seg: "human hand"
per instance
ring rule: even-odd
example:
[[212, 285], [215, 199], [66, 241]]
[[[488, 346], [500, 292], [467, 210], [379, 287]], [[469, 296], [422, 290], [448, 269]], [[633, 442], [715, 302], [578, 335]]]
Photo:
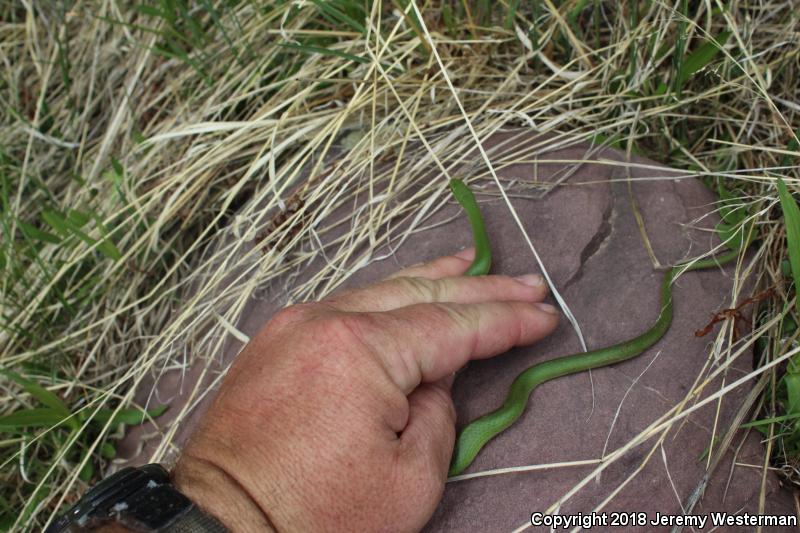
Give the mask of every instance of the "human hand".
[[505, 276], [464, 277], [475, 251], [471, 249], [410, 268], [367, 287], [339, 292], [319, 302], [296, 305], [281, 310], [258, 332], [234, 362], [214, 402], [173, 471], [173, 482], [188, 496], [233, 531], [417, 531], [428, 521], [441, 498], [455, 439], [455, 412], [450, 394], [453, 373], [470, 360], [491, 357], [516, 346], [534, 343], [554, 330], [559, 319], [554, 307], [540, 303], [548, 291], [539, 276], [529, 275], [516, 279]]

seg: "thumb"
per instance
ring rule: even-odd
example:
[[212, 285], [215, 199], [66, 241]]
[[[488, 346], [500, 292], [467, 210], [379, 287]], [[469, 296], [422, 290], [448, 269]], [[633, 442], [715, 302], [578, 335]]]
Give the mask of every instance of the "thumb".
[[455, 431], [456, 413], [450, 393], [450, 386], [452, 382], [452, 375], [432, 383], [422, 383], [408, 396], [409, 408], [408, 422], [400, 437], [401, 445], [408, 468], [416, 476], [421, 474], [430, 478], [427, 483], [432, 483], [431, 489], [439, 492], [435, 496], [437, 502], [442, 491], [449, 467], [455, 439]]

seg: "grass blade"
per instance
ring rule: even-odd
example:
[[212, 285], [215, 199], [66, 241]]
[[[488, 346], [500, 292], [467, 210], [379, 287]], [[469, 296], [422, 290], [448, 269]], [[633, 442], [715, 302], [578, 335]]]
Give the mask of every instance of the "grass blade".
[[110, 425], [111, 430], [114, 431], [120, 424], [133, 425], [141, 424], [149, 418], [156, 418], [162, 415], [168, 409], [168, 405], [162, 405], [147, 411], [137, 408], [122, 409], [114, 415], [114, 410], [110, 409], [101, 409], [94, 415], [94, 421], [99, 423], [104, 424], [111, 420]]
[[715, 40], [706, 41], [687, 57], [681, 65], [677, 81], [677, 85], [681, 87], [697, 72], [709, 64], [720, 51], [727, 41], [731, 34], [731, 31], [725, 31], [718, 36]]
[[318, 9], [326, 19], [336, 26], [343, 24], [362, 34], [366, 33], [366, 27], [361, 23], [337, 8], [335, 3], [325, 0], [312, 0], [312, 2]]
[[6, 431], [30, 427], [43, 427], [47, 428], [59, 425], [65, 421], [65, 417], [57, 410], [47, 407], [37, 408], [22, 409], [5, 416], [0, 417], [0, 431]]
[[341, 51], [310, 45], [301, 45], [293, 43], [281, 43], [280, 46], [287, 48], [295, 49], [305, 53], [326, 55], [348, 59], [356, 62], [365, 64], [370, 62], [370, 60], [366, 58], [346, 53]]
[[[788, 190], [783, 180], [778, 177], [777, 184], [781, 207], [783, 211], [786, 229], [787, 246], [791, 270], [795, 285], [795, 294], [798, 294], [797, 288], [800, 277], [800, 208]], [[800, 317], [800, 296], [796, 300], [796, 313]]]
[[0, 369], [0, 374], [23, 387], [24, 390], [39, 402], [58, 414], [62, 419], [70, 416], [70, 411], [64, 402], [56, 395], [38, 384], [15, 373], [9, 370], [4, 370]]

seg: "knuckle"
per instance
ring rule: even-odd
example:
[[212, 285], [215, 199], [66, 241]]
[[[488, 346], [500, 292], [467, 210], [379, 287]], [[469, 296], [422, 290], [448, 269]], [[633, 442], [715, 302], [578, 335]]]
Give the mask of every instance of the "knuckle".
[[435, 309], [438, 309], [441, 316], [441, 321], [448, 323], [448, 321], [451, 328], [454, 322], [457, 326], [469, 329], [474, 329], [477, 325], [477, 319], [474, 313], [469, 306], [454, 304], [436, 304]]
[[374, 317], [367, 313], [337, 313], [321, 319], [319, 325], [325, 337], [335, 339], [348, 345], [355, 343], [362, 345], [371, 346], [370, 341], [372, 337], [371, 333], [375, 330], [376, 326]]
[[326, 297], [321, 301], [331, 306], [336, 307], [347, 301], [356, 297], [361, 289], [349, 288], [347, 289], [341, 289]]
[[450, 332], [453, 334], [465, 337], [465, 341], [469, 344], [469, 353], [474, 353], [479, 343], [481, 320], [479, 314], [475, 312], [474, 308], [467, 306], [455, 304], [435, 304], [439, 317], [431, 321], [433, 327], [440, 328]]
[[316, 308], [316, 304], [312, 303], [302, 303], [288, 306], [276, 312], [267, 324], [272, 328], [282, 329], [289, 326], [304, 322], [311, 318], [315, 314]]
[[473, 313], [467, 306], [443, 302], [432, 302], [420, 307], [419, 318], [414, 321], [414, 328], [424, 337], [436, 338], [441, 336], [443, 332], [449, 335], [461, 336], [478, 330], [478, 321]]
[[440, 284], [426, 278], [418, 277], [403, 277], [396, 280], [400, 282], [401, 290], [423, 301], [437, 301], [441, 293], [441, 288]]

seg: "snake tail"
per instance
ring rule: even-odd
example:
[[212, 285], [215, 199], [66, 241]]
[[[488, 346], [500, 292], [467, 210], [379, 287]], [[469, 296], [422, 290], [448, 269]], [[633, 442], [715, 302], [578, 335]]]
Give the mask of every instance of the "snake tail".
[[451, 192], [467, 214], [472, 230], [475, 249], [475, 256], [473, 261], [465, 274], [470, 276], [481, 275], [486, 275], [489, 271], [491, 267], [491, 251], [488, 234], [478, 205], [472, 192], [461, 179], [451, 179], [449, 185]]

